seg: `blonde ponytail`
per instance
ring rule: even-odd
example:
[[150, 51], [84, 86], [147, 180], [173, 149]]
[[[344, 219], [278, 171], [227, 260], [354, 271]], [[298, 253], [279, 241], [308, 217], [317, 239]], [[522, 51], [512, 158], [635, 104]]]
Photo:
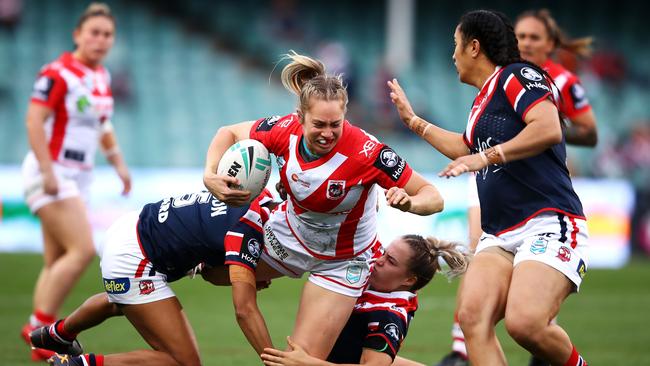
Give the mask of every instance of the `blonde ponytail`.
[[340, 100], [345, 110], [348, 100], [347, 92], [343, 83], [341, 75], [327, 76], [325, 66], [321, 61], [299, 54], [292, 50], [288, 54], [284, 55], [283, 59], [288, 59], [292, 61], [282, 69], [281, 80], [284, 87], [289, 91], [299, 97], [299, 101], [298, 110], [304, 114], [309, 108], [309, 103], [311, 98], [315, 98], [328, 101], [333, 100]]

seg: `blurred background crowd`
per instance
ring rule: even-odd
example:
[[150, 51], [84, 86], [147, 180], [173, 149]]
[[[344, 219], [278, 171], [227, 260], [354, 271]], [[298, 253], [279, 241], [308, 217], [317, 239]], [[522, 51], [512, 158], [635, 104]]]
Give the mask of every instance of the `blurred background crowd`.
[[[460, 15], [468, 9], [485, 8], [501, 10], [512, 18], [529, 8], [548, 7], [564, 31], [574, 37], [593, 36], [595, 40], [593, 56], [583, 60], [559, 52], [557, 60], [580, 76], [598, 120], [599, 142], [595, 149], [568, 148], [572, 175], [599, 178], [623, 178], [632, 183], [636, 195], [631, 232], [634, 251], [650, 253], [650, 62], [650, 48], [643, 29], [649, 29], [642, 14], [650, 10], [650, 4], [625, 0], [614, 2], [605, 0], [549, 2], [525, 1], [407, 1], [413, 9], [399, 26], [408, 29], [412, 36], [408, 54], [396, 59], [386, 51], [391, 36], [389, 1], [297, 0], [226, 0], [142, 1], [108, 0], [117, 20], [117, 38], [106, 64], [112, 74], [116, 113], [113, 121], [128, 165], [136, 167], [200, 167], [211, 136], [221, 125], [293, 112], [295, 99], [280, 87], [278, 62], [290, 49], [322, 59], [331, 73], [343, 73], [350, 96], [348, 119], [400, 150], [418, 171], [438, 171], [447, 161], [401, 125], [388, 97], [385, 81], [396, 76], [412, 98], [418, 114], [447, 129], [459, 131], [465, 128], [468, 107], [477, 91], [458, 82], [451, 56], [453, 49], [453, 31]], [[41, 66], [72, 47], [71, 34], [77, 16], [88, 4], [82, 0], [0, 0], [0, 165], [19, 165], [28, 148], [24, 120], [32, 85]]]

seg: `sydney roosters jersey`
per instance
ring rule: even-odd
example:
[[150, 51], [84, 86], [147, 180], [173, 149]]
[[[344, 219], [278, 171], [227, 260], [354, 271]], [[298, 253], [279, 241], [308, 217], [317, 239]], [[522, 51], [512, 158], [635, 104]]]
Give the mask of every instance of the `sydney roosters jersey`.
[[189, 193], [145, 205], [140, 213], [137, 228], [138, 240], [147, 258], [153, 265], [156, 271], [166, 274], [168, 283], [184, 276], [186, 272], [202, 262], [212, 266], [238, 265], [253, 271], [257, 265], [262, 250], [263, 240], [262, 234], [263, 226], [269, 215], [269, 209], [263, 206], [271, 201], [272, 195], [267, 189], [249, 205], [238, 207], [230, 207], [220, 201], [207, 191]]
[[376, 223], [378, 186], [385, 188], [405, 186], [412, 173], [410, 166], [390, 148], [362, 130], [344, 120], [342, 133], [336, 146], [326, 155], [312, 162], [305, 162], [298, 151], [303, 132], [297, 114], [291, 114], [284, 117], [273, 117], [257, 120], [250, 132], [250, 137], [263, 143], [277, 157], [280, 167], [280, 177], [289, 197], [270, 217], [269, 224], [278, 240], [282, 243], [297, 240], [312, 256], [323, 259], [337, 259], [350, 258], [370, 247], [376, 240]]
[[561, 98], [557, 98], [560, 110], [567, 118], [571, 119], [580, 114], [587, 111], [591, 108], [584, 89], [581, 84], [579, 78], [559, 64], [554, 63], [549, 59], [542, 67], [551, 76], [561, 95]]
[[113, 112], [113, 99], [110, 87], [110, 76], [107, 70], [101, 66], [93, 69], [74, 59], [71, 53], [64, 53], [58, 59], [42, 68], [38, 78], [34, 85], [31, 102], [44, 105], [52, 109], [53, 113], [45, 122], [45, 126], [49, 147], [50, 154], [53, 160], [69, 166], [78, 167], [83, 169], [91, 168], [94, 163], [94, 157], [101, 133], [101, 124], [111, 119]]
[[339, 336], [327, 360], [337, 364], [359, 364], [364, 347], [388, 354], [393, 360], [396, 356], [407, 333], [409, 324], [418, 306], [416, 294], [408, 291], [398, 291], [390, 293], [385, 293], [367, 290], [359, 298], [349, 319]]
[[[493, 235], [499, 235], [522, 225], [529, 219], [544, 211], [554, 211], [573, 217], [584, 219], [581, 202], [573, 189], [566, 163], [566, 151], [564, 141], [532, 157], [487, 167], [477, 173], [476, 178], [481, 211], [481, 222], [483, 231]], [[472, 152], [476, 153], [510, 140], [522, 131], [526, 125], [524, 120], [529, 110], [539, 103], [547, 99], [554, 100], [550, 85], [544, 76], [526, 64], [516, 63], [496, 70], [487, 80], [477, 96], [472, 107], [463, 139]]]

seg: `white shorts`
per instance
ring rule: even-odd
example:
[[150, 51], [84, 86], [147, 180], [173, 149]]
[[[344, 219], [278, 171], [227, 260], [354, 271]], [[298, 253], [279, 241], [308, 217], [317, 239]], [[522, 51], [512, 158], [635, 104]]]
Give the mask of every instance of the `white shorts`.
[[588, 234], [586, 220], [574, 218], [552, 212], [553, 213], [543, 213], [531, 219], [522, 226], [514, 230], [502, 234], [497, 237], [491, 234], [483, 233], [476, 249], [476, 254], [489, 247], [499, 247], [514, 254], [513, 267], [521, 262], [527, 260], [535, 260], [546, 264], [564, 274], [575, 286], [576, 293], [588, 268], [588, 263], [586, 250], [588, 238]]
[[299, 278], [306, 272], [310, 272], [309, 281], [321, 287], [336, 293], [352, 297], [359, 297], [367, 286], [369, 277], [372, 270], [372, 259], [380, 255], [381, 245], [378, 241], [368, 249], [358, 255], [354, 258], [342, 260], [327, 260], [316, 258], [306, 251], [296, 240], [288, 243], [280, 243], [271, 229], [267, 224], [264, 229], [265, 244], [261, 259], [276, 270], [288, 277]]
[[90, 185], [93, 179], [92, 170], [66, 166], [53, 161], [53, 170], [58, 182], [59, 190], [57, 195], [49, 195], [44, 193], [42, 179], [39, 164], [33, 153], [29, 152], [25, 158], [22, 165], [22, 173], [24, 185], [24, 193], [27, 204], [33, 214], [42, 207], [53, 202], [73, 197], [80, 196], [86, 203], [88, 200], [88, 194]]
[[144, 255], [137, 238], [136, 226], [138, 221], [139, 212], [131, 212], [121, 217], [108, 229], [104, 241], [100, 247], [99, 252], [101, 259], [100, 263], [104, 288], [107, 293], [110, 302], [120, 304], [144, 304], [175, 296], [174, 292], [168, 285], [166, 275], [154, 271], [151, 263]]

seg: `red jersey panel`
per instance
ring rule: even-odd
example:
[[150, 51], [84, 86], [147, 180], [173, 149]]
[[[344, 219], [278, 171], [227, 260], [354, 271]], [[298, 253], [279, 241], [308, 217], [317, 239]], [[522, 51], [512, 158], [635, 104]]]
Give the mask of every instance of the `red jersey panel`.
[[44, 122], [51, 156], [53, 160], [66, 165], [82, 168], [89, 168], [93, 166], [94, 158], [101, 134], [101, 124], [112, 118], [113, 110], [113, 99], [110, 87], [110, 76], [107, 70], [101, 66], [93, 69], [74, 59], [71, 53], [64, 53], [55, 61], [43, 67], [34, 85], [31, 97], [31, 102], [44, 105], [53, 110], [52, 115]]
[[582, 113], [587, 111], [591, 108], [585, 91], [580, 82], [579, 78], [574, 74], [567, 70], [561, 65], [553, 62], [549, 59], [542, 67], [550, 75], [560, 92], [562, 98], [557, 98], [560, 106], [560, 110], [567, 118], [571, 119]]
[[387, 189], [394, 186], [404, 187], [412, 174], [410, 166], [390, 148], [359, 128], [344, 120], [342, 136], [331, 152], [315, 161], [305, 162], [298, 151], [302, 135], [302, 126], [296, 113], [282, 117], [272, 117], [258, 120], [251, 129], [250, 137], [260, 141], [278, 158], [281, 179], [290, 199], [279, 211], [285, 214], [273, 214], [269, 220], [279, 241], [298, 240], [308, 252], [317, 257], [328, 259], [350, 258], [368, 248], [376, 239], [377, 185]]

